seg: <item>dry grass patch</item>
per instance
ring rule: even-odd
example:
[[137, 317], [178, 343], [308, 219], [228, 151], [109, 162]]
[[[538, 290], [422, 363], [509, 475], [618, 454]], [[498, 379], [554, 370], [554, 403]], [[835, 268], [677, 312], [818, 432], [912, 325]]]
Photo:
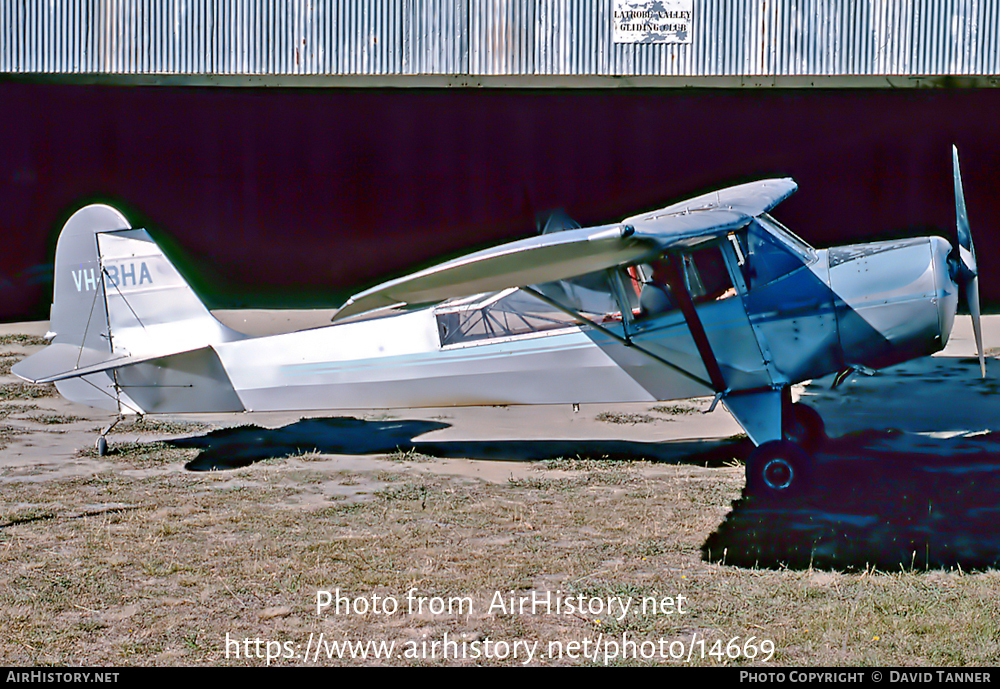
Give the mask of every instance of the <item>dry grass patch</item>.
[[27, 433], [27, 431], [19, 427], [6, 424], [0, 424], [0, 449], [5, 448], [14, 437]]
[[56, 396], [58, 394], [54, 385], [50, 384], [38, 385], [19, 383], [11, 383], [0, 385], [0, 400], [5, 401], [23, 400], [36, 399]]
[[690, 406], [680, 405], [659, 405], [649, 408], [651, 412], [673, 416], [674, 415], [688, 415], [700, 413], [699, 409]]
[[6, 346], [15, 345], [25, 347], [44, 346], [50, 343], [45, 338], [27, 334], [5, 334], [0, 336], [0, 346]]
[[0, 375], [11, 375], [11, 367], [23, 358], [19, 356], [0, 356]]
[[435, 457], [420, 452], [413, 448], [406, 450], [398, 449], [391, 453], [382, 457], [384, 460], [395, 462], [409, 462], [424, 463], [434, 461]]
[[616, 424], [626, 424], [655, 423], [660, 419], [644, 414], [617, 412], [603, 412], [594, 417], [599, 421]]
[[9, 416], [16, 415], [39, 409], [38, 405], [26, 403], [13, 402], [15, 403], [0, 403], [0, 419], [6, 418]]
[[[260, 464], [232, 471], [192, 473], [180, 468], [189, 452], [158, 443], [113, 444], [106, 470], [85, 478], [1, 484], [7, 507], [0, 520], [0, 655], [13, 665], [265, 664], [265, 659], [227, 653], [226, 637], [291, 642], [300, 656], [310, 638], [419, 645], [445, 639], [537, 642], [539, 650], [570, 641], [622, 638], [690, 643], [754, 638], [774, 641], [773, 664], [822, 665], [994, 664], [999, 654], [995, 574], [782, 571], [743, 569], [702, 561], [699, 550], [743, 487], [740, 469], [563, 459], [538, 465], [536, 479], [496, 484], [423, 472], [420, 465], [385, 471], [377, 460], [368, 473], [325, 468], [326, 462]], [[627, 614], [523, 614], [496, 608], [497, 599], [547, 593], [593, 598], [654, 599], [685, 597], [684, 615], [634, 611]], [[354, 614], [316, 613], [317, 590], [339, 591], [354, 600], [393, 597], [404, 604], [408, 591], [422, 601], [469, 601], [463, 609]], [[520, 664], [523, 659], [367, 659], [325, 658], [283, 659], [276, 664]], [[299, 500], [321, 481], [383, 481], [367, 500], [331, 498], [322, 503]], [[532, 660], [536, 664], [603, 664], [603, 660], [563, 657]], [[707, 665], [746, 662], [697, 652], [694, 663]], [[611, 664], [651, 664], [648, 660], [613, 658]]]
[[80, 417], [69, 415], [60, 414], [53, 412], [43, 412], [24, 415], [24, 419], [43, 425], [62, 425], [75, 423], [84, 420]]
[[116, 435], [150, 434], [169, 435], [194, 434], [209, 429], [208, 425], [200, 422], [180, 421], [142, 416], [135, 416], [126, 418], [112, 429], [111, 434]]
[[107, 454], [103, 457], [99, 457], [95, 448], [91, 446], [78, 450], [78, 456], [103, 460], [129, 468], [144, 468], [159, 467], [170, 464], [180, 465], [194, 458], [197, 454], [196, 450], [174, 447], [164, 442], [157, 441], [147, 442], [114, 440], [108, 443]]

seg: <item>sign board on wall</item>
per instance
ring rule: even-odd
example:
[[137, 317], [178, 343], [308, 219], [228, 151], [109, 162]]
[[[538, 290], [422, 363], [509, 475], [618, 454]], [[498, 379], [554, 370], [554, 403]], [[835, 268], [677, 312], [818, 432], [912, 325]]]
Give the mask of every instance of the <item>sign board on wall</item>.
[[613, 43], [638, 44], [691, 44], [691, 24], [693, 0], [613, 0]]

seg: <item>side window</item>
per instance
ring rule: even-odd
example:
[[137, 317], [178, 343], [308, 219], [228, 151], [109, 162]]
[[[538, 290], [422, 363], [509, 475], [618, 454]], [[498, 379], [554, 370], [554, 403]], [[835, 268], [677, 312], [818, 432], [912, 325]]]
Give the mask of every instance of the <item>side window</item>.
[[[680, 268], [686, 287], [696, 305], [735, 296], [736, 292], [718, 242], [713, 244], [679, 254], [675, 264]], [[677, 279], [667, 260], [662, 259], [637, 267], [642, 279], [640, 298], [640, 317], [654, 317], [678, 308], [671, 280]]]
[[441, 346], [461, 345], [526, 335], [548, 330], [571, 327], [578, 324], [575, 319], [520, 290], [510, 289], [499, 292], [450, 301], [435, 308], [435, 313]]
[[683, 254], [683, 260], [688, 288], [695, 303], [707, 301], [713, 301], [735, 295], [735, 290], [719, 245], [713, 245]]
[[643, 264], [630, 269], [629, 273], [636, 279], [634, 283], [639, 285], [639, 312], [636, 318], [640, 319], [658, 316], [678, 308], [669, 282], [672, 274], [667, 260], [661, 258], [648, 264]]
[[739, 240], [744, 256], [741, 266], [748, 290], [752, 290], [787, 274], [802, 266], [804, 261], [792, 252], [763, 228], [755, 222], [750, 224], [745, 232], [740, 233]]

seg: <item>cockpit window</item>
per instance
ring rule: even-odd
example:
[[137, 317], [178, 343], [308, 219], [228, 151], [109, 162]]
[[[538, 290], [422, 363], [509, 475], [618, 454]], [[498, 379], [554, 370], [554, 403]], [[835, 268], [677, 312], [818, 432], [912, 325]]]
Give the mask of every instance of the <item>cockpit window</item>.
[[723, 298], [734, 295], [733, 285], [718, 243], [713, 245], [682, 254], [685, 276], [689, 291], [695, 303]]
[[[680, 268], [685, 285], [695, 304], [721, 300], [735, 295], [736, 291], [726, 265], [719, 241], [677, 254], [675, 265]], [[665, 257], [651, 263], [637, 266], [635, 271], [641, 284], [638, 318], [653, 317], [678, 308], [673, 286], [669, 282], [677, 278]]]

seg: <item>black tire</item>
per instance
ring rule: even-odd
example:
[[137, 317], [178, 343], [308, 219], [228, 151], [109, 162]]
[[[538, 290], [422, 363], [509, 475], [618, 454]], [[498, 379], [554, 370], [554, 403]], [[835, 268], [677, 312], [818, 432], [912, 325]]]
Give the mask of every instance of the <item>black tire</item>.
[[820, 446], [826, 438], [825, 425], [819, 413], [811, 407], [802, 403], [794, 403], [791, 408], [791, 414], [784, 420], [783, 429], [784, 439], [796, 444], [808, 453], [810, 453]]
[[767, 442], [754, 449], [747, 460], [746, 469], [746, 482], [748, 493], [754, 496], [771, 499], [789, 497], [800, 494], [805, 490], [809, 482], [809, 459], [805, 452], [795, 443], [785, 440]]

